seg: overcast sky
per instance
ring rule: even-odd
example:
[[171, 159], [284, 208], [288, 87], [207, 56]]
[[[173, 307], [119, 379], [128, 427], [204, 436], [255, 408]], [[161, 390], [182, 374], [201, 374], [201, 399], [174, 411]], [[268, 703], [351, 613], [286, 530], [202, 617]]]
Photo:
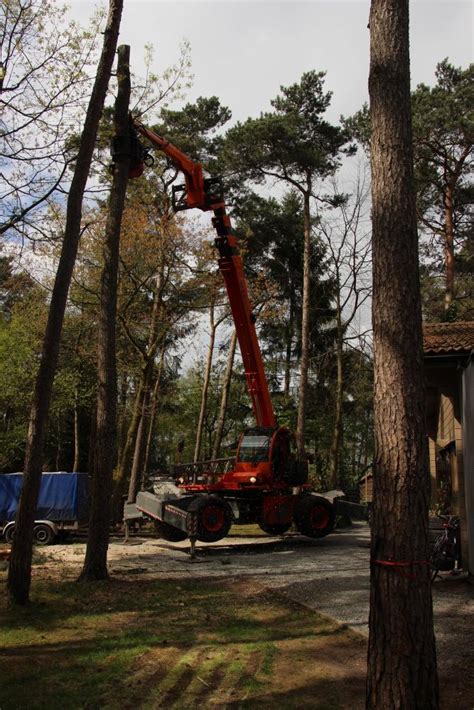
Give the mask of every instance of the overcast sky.
[[[158, 73], [177, 60], [179, 43], [184, 39], [190, 42], [194, 85], [187, 98], [216, 95], [231, 109], [234, 119], [245, 119], [270, 108], [269, 102], [278, 93], [280, 85], [288, 85], [299, 80], [303, 72], [313, 69], [327, 71], [326, 87], [334, 93], [329, 117], [334, 121], [357, 110], [368, 97], [367, 86], [369, 51], [369, 32], [367, 28], [370, 0], [315, 0], [304, 2], [294, 1], [248, 0], [203, 2], [152, 0], [144, 1], [126, 0], [119, 42], [131, 45], [132, 66], [137, 72], [141, 69], [144, 43], [153, 43], [156, 52], [154, 70]], [[411, 72], [413, 85], [420, 82], [433, 83], [435, 64], [447, 56], [456, 65], [464, 66], [473, 61], [473, 0], [411, 0]], [[70, 4], [74, 17], [85, 21], [97, 3], [79, 0]]]
[[[368, 24], [370, 0], [314, 0], [306, 2], [294, 1], [248, 0], [203, 2], [151, 0], [145, 1], [126, 0], [119, 43], [131, 45], [132, 70], [139, 75], [143, 67], [143, 46], [149, 42], [155, 47], [155, 63], [153, 69], [158, 74], [177, 60], [182, 40], [190, 41], [194, 84], [185, 100], [191, 101], [198, 97], [215, 95], [232, 110], [233, 120], [242, 120], [270, 109], [270, 100], [278, 94], [280, 86], [298, 82], [303, 72], [314, 69], [327, 71], [326, 87], [334, 93], [328, 117], [333, 122], [358, 110], [368, 98], [369, 37]], [[433, 84], [436, 64], [447, 56], [455, 65], [464, 67], [473, 61], [473, 3], [469, 0], [411, 0], [411, 70], [413, 86], [421, 82]], [[85, 22], [96, 4], [80, 0], [70, 3], [75, 18]], [[184, 365], [191, 364], [194, 349], [202, 354], [206, 338], [203, 331], [189, 349]]]

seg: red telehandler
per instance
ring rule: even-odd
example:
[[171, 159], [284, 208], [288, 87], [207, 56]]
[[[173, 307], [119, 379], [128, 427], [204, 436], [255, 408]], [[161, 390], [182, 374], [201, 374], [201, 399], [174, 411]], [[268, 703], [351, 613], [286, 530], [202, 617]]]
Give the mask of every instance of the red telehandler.
[[160, 536], [173, 542], [190, 538], [193, 547], [196, 539], [205, 542], [214, 542], [226, 536], [232, 523], [241, 524], [256, 523], [268, 534], [283, 534], [294, 524], [302, 534], [315, 538], [323, 537], [333, 530], [335, 517], [335, 507], [329, 499], [315, 494], [307, 483], [307, 462], [298, 460], [294, 436], [287, 428], [277, 426], [258, 341], [239, 249], [224, 202], [220, 179], [204, 177], [202, 165], [190, 159], [172, 144], [132, 117], [130, 144], [133, 150], [130, 177], [138, 177], [143, 171], [143, 165], [148, 163], [148, 149], [143, 146], [137, 134], [141, 135], [166, 154], [178, 170], [184, 174], [185, 184], [173, 187], [173, 206], [176, 211], [194, 208], [213, 212], [212, 223], [216, 231], [215, 245], [218, 253], [218, 265], [225, 284], [237, 335], [256, 424], [241, 434], [235, 458], [226, 468], [218, 461], [201, 462], [179, 467], [175, 482], [165, 481], [154, 486], [154, 493], [139, 491], [135, 506], [146, 516], [154, 519]]

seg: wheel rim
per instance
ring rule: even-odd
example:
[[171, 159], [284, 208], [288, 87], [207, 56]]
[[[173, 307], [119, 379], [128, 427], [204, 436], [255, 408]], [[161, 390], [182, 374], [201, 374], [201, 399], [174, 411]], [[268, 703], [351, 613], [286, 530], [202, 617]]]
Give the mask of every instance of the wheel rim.
[[47, 542], [49, 539], [49, 531], [44, 528], [40, 528], [42, 529], [37, 530], [35, 535], [38, 542], [43, 543]]
[[328, 510], [323, 506], [316, 506], [311, 509], [310, 521], [312, 529], [317, 530], [323, 530], [329, 525], [330, 521], [330, 515]]
[[203, 509], [201, 519], [203, 528], [209, 532], [218, 532], [225, 526], [225, 516], [224, 512], [220, 506], [212, 505], [208, 505]]

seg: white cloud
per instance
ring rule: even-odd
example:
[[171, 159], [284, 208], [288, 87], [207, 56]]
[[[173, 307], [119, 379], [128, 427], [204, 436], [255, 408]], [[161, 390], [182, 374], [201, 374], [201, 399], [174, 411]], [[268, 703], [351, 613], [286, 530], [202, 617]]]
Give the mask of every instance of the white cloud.
[[[195, 83], [189, 98], [193, 99], [200, 95], [217, 95], [232, 111], [235, 119], [242, 119], [268, 109], [270, 100], [278, 93], [280, 86], [298, 81], [302, 73], [311, 69], [327, 71], [326, 86], [334, 92], [330, 118], [337, 120], [340, 114], [349, 114], [357, 110], [367, 97], [367, 87], [369, 56], [369, 0], [316, 0], [305, 2], [286, 0], [195, 1], [141, 0], [126, 0], [119, 42], [131, 45], [132, 66], [138, 73], [142, 60], [142, 46], [151, 42], [156, 48], [156, 72], [162, 70], [177, 60], [179, 43], [184, 39], [190, 40]], [[411, 3], [411, 69], [413, 84], [421, 82], [433, 83], [435, 65], [447, 55], [455, 65], [465, 65], [473, 60], [473, 4], [468, 0], [418, 0]], [[85, 21], [93, 9], [93, 2], [75, 1], [71, 6], [74, 16]]]

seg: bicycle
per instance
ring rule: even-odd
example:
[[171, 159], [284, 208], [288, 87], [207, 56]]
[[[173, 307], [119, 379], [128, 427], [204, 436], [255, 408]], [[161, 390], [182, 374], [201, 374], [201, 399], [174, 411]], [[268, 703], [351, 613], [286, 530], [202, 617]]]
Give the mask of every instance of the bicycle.
[[433, 582], [440, 571], [450, 571], [454, 574], [458, 571], [460, 559], [460, 538], [459, 534], [460, 524], [460, 520], [458, 516], [446, 515], [437, 516], [443, 521], [443, 530], [436, 540], [431, 555], [431, 581]]

